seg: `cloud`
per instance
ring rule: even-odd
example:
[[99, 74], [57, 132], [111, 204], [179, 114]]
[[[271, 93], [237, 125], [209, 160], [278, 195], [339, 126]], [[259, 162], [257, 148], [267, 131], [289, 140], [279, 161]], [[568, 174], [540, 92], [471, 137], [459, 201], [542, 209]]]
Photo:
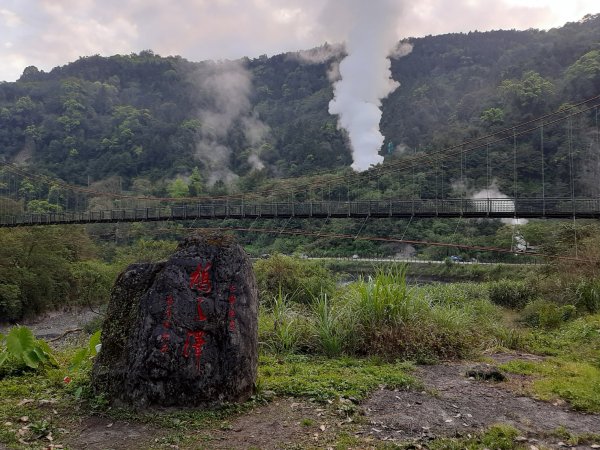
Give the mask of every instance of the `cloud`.
[[[0, 72], [0, 80], [15, 80], [25, 67], [33, 64], [44, 71], [89, 54], [109, 55], [151, 49], [162, 55], [177, 54], [195, 61], [210, 59], [235, 59], [245, 56], [255, 57], [262, 54], [272, 54], [303, 50], [319, 46], [326, 42], [343, 42], [346, 37], [342, 19], [346, 17], [346, 0], [338, 0], [329, 4], [319, 0], [153, 0], [3, 0], [0, 9], [0, 33], [3, 43], [0, 47], [0, 57], [3, 62]], [[396, 32], [398, 39], [440, 33], [507, 28], [523, 29], [533, 27], [548, 28], [579, 19], [587, 13], [598, 13], [597, 0], [581, 0], [574, 2], [551, 0], [499, 0], [494, 2], [469, 0], [422, 0], [415, 2], [396, 0], [404, 9], [397, 19]]]

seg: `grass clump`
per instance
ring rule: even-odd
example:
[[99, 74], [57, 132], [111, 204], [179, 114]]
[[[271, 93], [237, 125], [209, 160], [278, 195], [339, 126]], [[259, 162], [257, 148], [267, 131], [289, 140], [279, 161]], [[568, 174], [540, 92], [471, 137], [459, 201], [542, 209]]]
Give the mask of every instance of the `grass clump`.
[[264, 349], [284, 354], [297, 352], [306, 353], [315, 353], [332, 357], [344, 355], [364, 356], [379, 355], [391, 360], [401, 358], [421, 362], [468, 357], [484, 349], [495, 346], [502, 340], [503, 328], [499, 324], [500, 310], [485, 298], [485, 291], [479, 286], [458, 285], [452, 287], [440, 284], [423, 287], [409, 287], [406, 281], [406, 266], [386, 271], [380, 270], [371, 278], [361, 278], [333, 296], [323, 294], [313, 298], [309, 305], [293, 302], [280, 292], [262, 312], [259, 327], [260, 342], [265, 344]]
[[541, 399], [552, 400], [559, 398], [566, 400], [576, 409], [589, 412], [600, 412], [600, 314], [579, 318], [554, 329], [540, 329], [532, 330], [524, 340], [525, 349], [533, 353], [553, 356], [545, 361], [526, 361], [514, 360], [501, 367], [509, 372], [535, 376], [530, 388], [530, 393]]
[[537, 295], [536, 289], [530, 282], [523, 280], [514, 280], [505, 279], [497, 281], [491, 282], [488, 285], [489, 299], [494, 303], [500, 306], [511, 308], [520, 308], [524, 306], [530, 301], [534, 299]]
[[377, 359], [362, 359], [346, 357], [338, 358], [319, 358], [300, 355], [291, 355], [284, 357], [268, 356], [264, 355], [260, 357], [259, 372], [259, 379], [262, 389], [272, 391], [279, 395], [285, 395], [299, 397], [309, 397], [319, 401], [324, 401], [340, 397], [351, 398], [361, 400], [380, 385], [384, 385], [392, 389], [413, 386], [417, 382], [408, 374], [412, 366], [405, 363], [387, 363]]

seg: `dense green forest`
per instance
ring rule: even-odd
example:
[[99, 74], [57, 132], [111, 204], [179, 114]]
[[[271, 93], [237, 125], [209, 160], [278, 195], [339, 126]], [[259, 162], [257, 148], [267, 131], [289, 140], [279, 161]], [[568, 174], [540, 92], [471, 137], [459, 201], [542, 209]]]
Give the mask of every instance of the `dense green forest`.
[[[204, 180], [214, 182], [213, 172], [223, 169], [242, 178], [221, 177], [231, 181], [229, 189], [256, 183], [258, 170], [266, 178], [306, 175], [316, 171], [346, 167], [352, 161], [344, 133], [336, 128], [336, 118], [326, 111], [333, 92], [327, 71], [343, 57], [337, 47], [325, 45], [317, 62], [302, 52], [235, 61], [194, 63], [179, 57], [160, 57], [151, 51], [110, 57], [90, 56], [45, 73], [28, 66], [18, 81], [0, 83], [0, 157], [6, 161], [21, 163], [73, 183], [86, 184], [119, 175], [127, 189], [166, 192], [167, 184], [156, 183], [149, 189], [144, 180], [172, 180], [179, 176], [189, 177], [196, 166]], [[384, 101], [381, 128], [396, 154], [446, 146], [493, 129], [518, 123], [597, 94], [600, 90], [600, 18], [597, 14], [553, 30], [501, 31], [440, 35], [408, 40], [413, 50], [406, 56], [392, 59], [392, 75], [402, 85]], [[224, 153], [217, 163], [203, 153]], [[252, 164], [258, 156], [263, 165]]]

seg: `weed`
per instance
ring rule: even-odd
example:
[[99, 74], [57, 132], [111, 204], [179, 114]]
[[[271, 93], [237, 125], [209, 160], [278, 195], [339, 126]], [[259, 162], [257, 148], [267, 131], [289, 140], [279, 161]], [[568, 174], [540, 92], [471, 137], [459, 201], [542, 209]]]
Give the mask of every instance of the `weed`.
[[309, 418], [303, 418], [300, 422], [300, 424], [304, 427], [311, 427], [315, 425], [315, 421], [313, 419]]

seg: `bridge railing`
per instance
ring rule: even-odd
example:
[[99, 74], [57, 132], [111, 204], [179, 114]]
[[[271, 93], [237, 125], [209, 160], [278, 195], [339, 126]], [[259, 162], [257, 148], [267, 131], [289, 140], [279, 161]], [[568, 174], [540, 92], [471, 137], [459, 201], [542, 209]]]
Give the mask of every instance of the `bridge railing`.
[[367, 200], [349, 201], [285, 202], [236, 202], [216, 201], [205, 203], [165, 205], [145, 208], [124, 208], [108, 210], [95, 210], [79, 212], [62, 212], [30, 213], [0, 216], [0, 226], [38, 225], [72, 223], [94, 223], [128, 221], [184, 220], [221, 218], [283, 218], [296, 217], [300, 218], [349, 217], [395, 217], [399, 218], [415, 216], [426, 217], [489, 217], [502, 218], [525, 217], [591, 217], [600, 218], [600, 198], [543, 198], [491, 199], [455, 199]]

